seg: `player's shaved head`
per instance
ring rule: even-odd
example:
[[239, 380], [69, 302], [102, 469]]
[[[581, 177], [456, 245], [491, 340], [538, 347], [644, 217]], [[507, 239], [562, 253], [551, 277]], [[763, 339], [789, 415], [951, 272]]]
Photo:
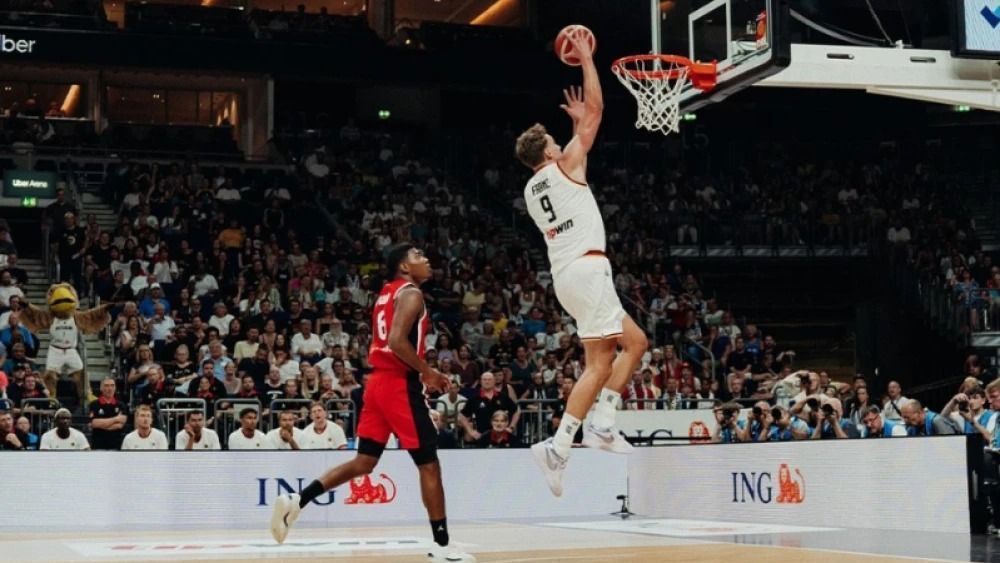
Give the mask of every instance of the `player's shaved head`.
[[516, 155], [518, 159], [528, 167], [533, 169], [540, 164], [545, 161], [545, 150], [547, 146], [547, 131], [543, 125], [536, 123], [521, 134], [516, 141]]

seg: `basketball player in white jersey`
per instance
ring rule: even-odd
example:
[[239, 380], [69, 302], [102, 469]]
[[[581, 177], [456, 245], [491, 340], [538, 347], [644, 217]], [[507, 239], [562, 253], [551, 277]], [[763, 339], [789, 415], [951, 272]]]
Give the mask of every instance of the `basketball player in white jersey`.
[[569, 397], [566, 412], [554, 437], [531, 447], [534, 457], [542, 468], [552, 493], [559, 497], [562, 492], [562, 475], [578, 428], [599, 395], [593, 416], [584, 429], [583, 445], [628, 454], [633, 448], [613, 427], [620, 394], [647, 348], [647, 336], [625, 312], [615, 290], [609, 261], [605, 255], [606, 241], [603, 220], [594, 196], [586, 182], [587, 155], [593, 144], [602, 118], [603, 100], [598, 74], [588, 44], [573, 35], [570, 39], [582, 63], [583, 88], [566, 91], [566, 104], [561, 106], [573, 120], [573, 137], [563, 150], [539, 123], [520, 135], [516, 144], [516, 156], [535, 173], [523, 191], [528, 211], [545, 238], [556, 295], [562, 305], [575, 319], [585, 350], [586, 368]]

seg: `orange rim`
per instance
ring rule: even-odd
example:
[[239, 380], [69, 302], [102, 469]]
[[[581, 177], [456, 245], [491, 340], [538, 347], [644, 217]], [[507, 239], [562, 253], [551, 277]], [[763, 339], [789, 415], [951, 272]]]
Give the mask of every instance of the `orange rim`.
[[[625, 73], [637, 80], [652, 80], [675, 79], [680, 78], [682, 74], [681, 67], [686, 67], [688, 71], [688, 78], [697, 89], [706, 90], [713, 89], [716, 83], [717, 71], [716, 62], [704, 63], [691, 61], [689, 58], [678, 55], [659, 55], [646, 54], [628, 56], [617, 59], [612, 66], [612, 71], [616, 73]], [[674, 64], [674, 68], [659, 70], [642, 70], [634, 68], [642, 63], [658, 61]]]

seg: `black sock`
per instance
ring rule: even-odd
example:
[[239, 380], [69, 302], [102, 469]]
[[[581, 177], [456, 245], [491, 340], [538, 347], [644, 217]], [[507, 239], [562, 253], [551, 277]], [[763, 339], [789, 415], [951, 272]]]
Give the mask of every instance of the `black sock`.
[[299, 504], [300, 508], [304, 508], [308, 503], [317, 498], [325, 492], [325, 489], [319, 480], [314, 480], [301, 492], [301, 496]]
[[446, 547], [449, 543], [449, 536], [447, 526], [447, 519], [444, 518], [439, 520], [430, 520], [434, 540], [439, 546]]

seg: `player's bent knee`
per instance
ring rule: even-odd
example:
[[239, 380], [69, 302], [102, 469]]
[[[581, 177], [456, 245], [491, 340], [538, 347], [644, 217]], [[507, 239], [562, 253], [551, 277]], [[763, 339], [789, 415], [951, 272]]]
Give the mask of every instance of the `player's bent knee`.
[[361, 437], [358, 441], [358, 445], [356, 461], [366, 458], [371, 458], [373, 468], [381, 456], [385, 448], [385, 444], [368, 438]]
[[408, 450], [409, 454], [420, 471], [431, 470], [439, 471], [437, 449], [433, 446], [425, 446], [420, 448]]
[[372, 472], [379, 461], [379, 457], [372, 457], [371, 455], [358, 453], [360, 454], [353, 461], [355, 475], [365, 475]]

